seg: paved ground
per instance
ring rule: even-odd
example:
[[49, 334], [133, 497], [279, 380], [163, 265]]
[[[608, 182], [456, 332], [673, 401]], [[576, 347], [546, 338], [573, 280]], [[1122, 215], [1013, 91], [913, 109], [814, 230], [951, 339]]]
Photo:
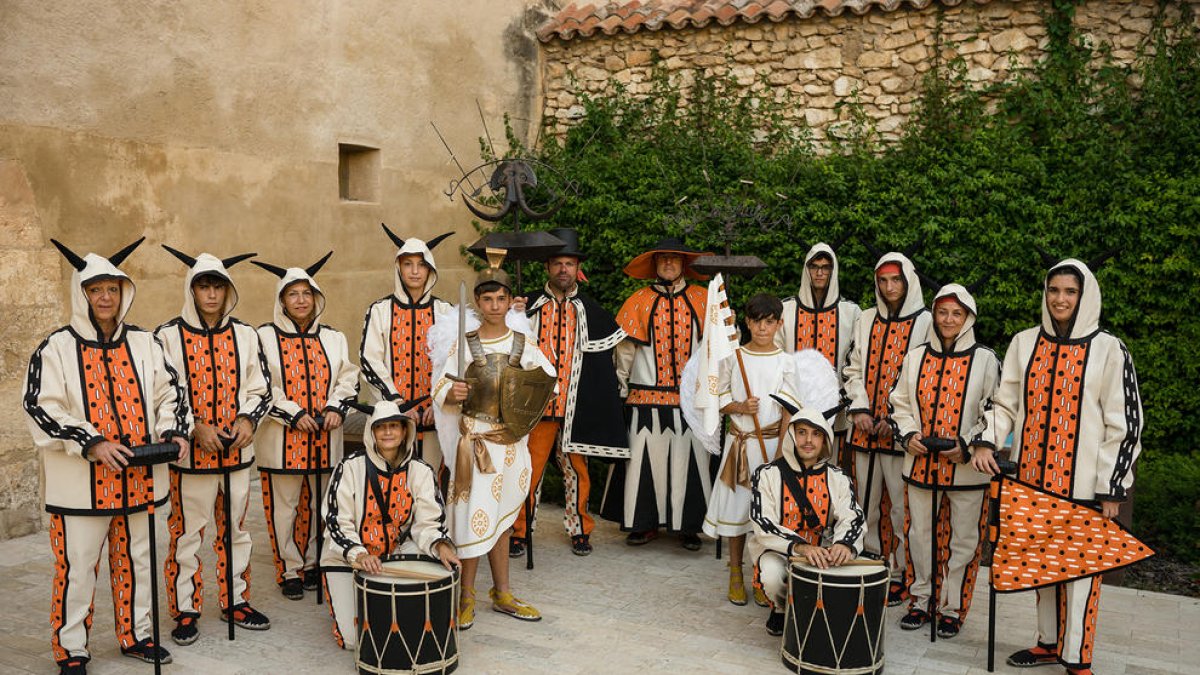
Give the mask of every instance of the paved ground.
[[[542, 610], [546, 619], [532, 625], [493, 613], [483, 601], [475, 626], [462, 634], [461, 673], [785, 672], [779, 661], [779, 639], [768, 637], [762, 626], [767, 611], [754, 606], [734, 607], [724, 600], [725, 567], [714, 559], [711, 541], [700, 554], [684, 551], [668, 536], [639, 549], [629, 549], [614, 525], [602, 523], [594, 536], [597, 551], [587, 559], [570, 555], [566, 538], [557, 526], [562, 509], [545, 507], [534, 572], [514, 565], [514, 590]], [[222, 624], [210, 614], [201, 619], [202, 639], [187, 648], [166, 641], [176, 658], [163, 672], [214, 675], [241, 673], [353, 673], [353, 656], [334, 647], [327, 608], [315, 606], [311, 592], [303, 603], [283, 600], [274, 585], [261, 508], [251, 508], [250, 524], [256, 544], [252, 573], [254, 604], [272, 618], [275, 627], [262, 633], [239, 631], [236, 643], [226, 642]], [[1096, 671], [1102, 675], [1176, 673], [1200, 673], [1200, 599], [1107, 587], [1102, 596]], [[44, 533], [0, 543], [0, 673], [55, 672], [49, 651], [47, 620], [52, 566]], [[930, 645], [927, 632], [912, 633], [898, 630], [899, 608], [890, 609], [886, 643], [887, 673], [986, 673], [986, 586], [980, 585], [973, 612], [960, 637]], [[92, 637], [94, 674], [150, 673], [151, 667], [119, 656], [112, 633], [111, 596], [100, 589]], [[1030, 645], [1034, 636], [1034, 604], [1032, 594], [999, 597], [998, 660], [1011, 651]], [[215, 605], [210, 552], [205, 573], [210, 575], [206, 604]], [[159, 547], [165, 552], [165, 518], [160, 517]], [[482, 570], [479, 586], [486, 591], [488, 579]], [[1024, 672], [1000, 665], [997, 672]], [[104, 571], [98, 589], [108, 588]], [[1037, 673], [1062, 672], [1055, 668], [1044, 668]]]

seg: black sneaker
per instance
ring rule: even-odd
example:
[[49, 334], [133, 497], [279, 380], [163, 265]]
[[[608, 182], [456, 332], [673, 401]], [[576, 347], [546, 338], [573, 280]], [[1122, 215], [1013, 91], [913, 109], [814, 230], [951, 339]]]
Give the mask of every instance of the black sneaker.
[[901, 605], [908, 597], [908, 591], [902, 582], [892, 581], [889, 586], [887, 601], [887, 606], [890, 607]]
[[189, 645], [193, 643], [198, 639], [199, 635], [197, 624], [198, 616], [191, 614], [185, 614], [180, 616], [176, 623], [175, 628], [170, 632], [171, 637], [176, 644], [183, 646]]
[[510, 558], [518, 558], [526, 554], [526, 543], [524, 538], [511, 537], [509, 543], [509, 551], [508, 553]]
[[785, 615], [783, 612], [771, 611], [766, 622], [766, 630], [769, 635], [776, 636], [782, 635], [784, 631], [784, 623]]
[[572, 553], [578, 556], [588, 556], [593, 550], [593, 548], [589, 541], [589, 535], [578, 535], [572, 537]]
[[690, 551], [699, 551], [702, 547], [702, 540], [696, 533], [684, 533], [680, 535], [680, 542], [682, 547]]
[[961, 620], [954, 617], [943, 616], [938, 620], [937, 634], [939, 638], [949, 639], [957, 636], [960, 631], [962, 624]]
[[634, 546], [641, 546], [658, 537], [658, 530], [647, 530], [649, 531], [631, 532], [627, 535], [626, 540], [627, 545]]
[[314, 568], [303, 571], [303, 589], [309, 591], [313, 591], [317, 590], [320, 584], [320, 571]]
[[284, 580], [280, 586], [282, 595], [289, 600], [302, 600], [304, 597], [305, 584], [300, 578], [289, 578]]
[[87, 671], [86, 665], [89, 660], [89, 657], [70, 657], [58, 663], [60, 670], [60, 675], [86, 675]]
[[1055, 645], [1044, 645], [1039, 643], [1035, 648], [1021, 650], [1010, 655], [1006, 661], [1008, 665], [1020, 668], [1026, 668], [1050, 665], [1057, 665], [1059, 661]]
[[917, 630], [930, 621], [930, 615], [923, 610], [916, 608], [911, 608], [905, 616], [900, 619], [900, 627], [904, 630]]
[[[233, 607], [233, 614], [234, 622], [238, 627], [249, 630], [268, 630], [271, 626], [270, 621], [266, 616], [250, 607], [248, 603], [243, 603]], [[229, 612], [224, 610], [221, 615], [221, 621], [227, 621]]]
[[162, 664], [167, 664], [172, 662], [172, 658], [168, 650], [160, 646], [154, 646], [150, 637], [140, 641], [128, 648], [122, 648], [121, 653], [125, 656], [138, 659], [147, 663], [155, 663], [155, 656], [157, 652], [158, 662]]

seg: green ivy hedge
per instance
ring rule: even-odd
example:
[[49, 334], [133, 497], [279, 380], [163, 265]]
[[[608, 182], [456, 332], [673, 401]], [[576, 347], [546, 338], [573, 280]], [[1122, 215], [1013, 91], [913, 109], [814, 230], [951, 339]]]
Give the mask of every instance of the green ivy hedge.
[[919, 268], [940, 282], [980, 283], [978, 337], [1003, 353], [1012, 334], [1039, 321], [1040, 282], [1046, 268], [1037, 250], [1087, 261], [1116, 250], [1098, 274], [1104, 296], [1103, 326], [1126, 341], [1137, 363], [1147, 415], [1136, 527], [1156, 544], [1190, 560], [1199, 560], [1200, 522], [1175, 512], [1200, 498], [1200, 482], [1179, 480], [1200, 471], [1195, 439], [1200, 437], [1200, 315], [1200, 113], [1200, 48], [1190, 15], [1171, 27], [1159, 22], [1138, 63], [1125, 67], [1105, 60], [1103, 48], [1087, 49], [1070, 28], [1072, 2], [1055, 2], [1050, 12], [1052, 43], [1045, 61], [1009, 81], [982, 89], [965, 82], [962, 62], [941, 63], [925, 81], [919, 106], [899, 143], [881, 145], [853, 99], [844, 102], [851, 120], [820, 154], [807, 133], [783, 122], [782, 111], [793, 102], [751, 98], [730, 83], [703, 79], [685, 94], [660, 72], [652, 96], [631, 97], [614, 83], [610, 95], [585, 100], [586, 115], [567, 135], [537, 152], [576, 183], [579, 192], [543, 227], [577, 227], [588, 252], [589, 291], [613, 310], [640, 283], [619, 274], [624, 264], [665, 234], [686, 234], [690, 244], [719, 252], [725, 246], [720, 223], [702, 216], [716, 207], [760, 207], [758, 219], [741, 213], [733, 252], [757, 255], [770, 265], [765, 274], [730, 284], [735, 306], [753, 292], [795, 293], [806, 248], [817, 241], [840, 242], [842, 292], [866, 305], [873, 301], [870, 284], [874, 255], [869, 248], [910, 251]]

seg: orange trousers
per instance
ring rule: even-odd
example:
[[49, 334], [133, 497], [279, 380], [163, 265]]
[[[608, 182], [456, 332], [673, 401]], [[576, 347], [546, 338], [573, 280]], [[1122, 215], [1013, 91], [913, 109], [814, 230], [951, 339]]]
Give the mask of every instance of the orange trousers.
[[[547, 464], [552, 454], [563, 476], [564, 495], [565, 499], [564, 528], [569, 536], [589, 535], [594, 527], [594, 521], [587, 508], [590, 490], [587, 456], [562, 452], [561, 437], [561, 422], [556, 420], [542, 420], [535, 427], [528, 437], [528, 447], [532, 463], [533, 475], [530, 485], [530, 499], [535, 506], [540, 500], [540, 489]], [[522, 508], [513, 527], [513, 537], [526, 538], [527, 529], [536, 529], [536, 516], [532, 528], [528, 528], [526, 508]]]

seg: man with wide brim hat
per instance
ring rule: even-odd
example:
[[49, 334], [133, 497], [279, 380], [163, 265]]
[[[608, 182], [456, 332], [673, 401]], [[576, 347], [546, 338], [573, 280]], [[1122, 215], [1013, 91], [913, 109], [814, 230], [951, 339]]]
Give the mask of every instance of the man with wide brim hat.
[[[552, 361], [558, 375], [558, 391], [528, 439], [533, 468], [530, 503], [535, 503], [545, 468], [552, 455], [562, 474], [565, 500], [564, 524], [575, 555], [588, 555], [592, 550], [589, 537], [595, 525], [587, 507], [590, 491], [588, 456], [627, 459], [629, 455], [621, 398], [612, 353], [625, 336], [612, 314], [578, 287], [583, 278], [580, 263], [587, 258], [580, 246], [577, 231], [560, 227], [549, 232], [567, 244], [545, 260], [548, 281], [543, 288], [527, 296], [526, 311], [542, 352]], [[509, 553], [515, 557], [525, 553], [528, 514], [523, 510], [515, 525]]]
[[631, 294], [618, 313], [617, 323], [627, 336], [615, 349], [617, 377], [629, 414], [630, 461], [614, 465], [611, 470], [602, 507], [603, 517], [620, 522], [630, 545], [641, 545], [654, 538], [660, 525], [680, 534], [683, 547], [696, 551], [711, 489], [708, 454], [694, 438], [681, 414], [679, 390], [681, 373], [703, 334], [706, 290], [698, 285], [688, 285], [686, 279], [706, 279], [691, 267], [697, 258], [708, 254], [692, 249], [676, 238], [664, 238], [649, 250], [633, 259], [624, 269], [629, 276], [655, 282]]

